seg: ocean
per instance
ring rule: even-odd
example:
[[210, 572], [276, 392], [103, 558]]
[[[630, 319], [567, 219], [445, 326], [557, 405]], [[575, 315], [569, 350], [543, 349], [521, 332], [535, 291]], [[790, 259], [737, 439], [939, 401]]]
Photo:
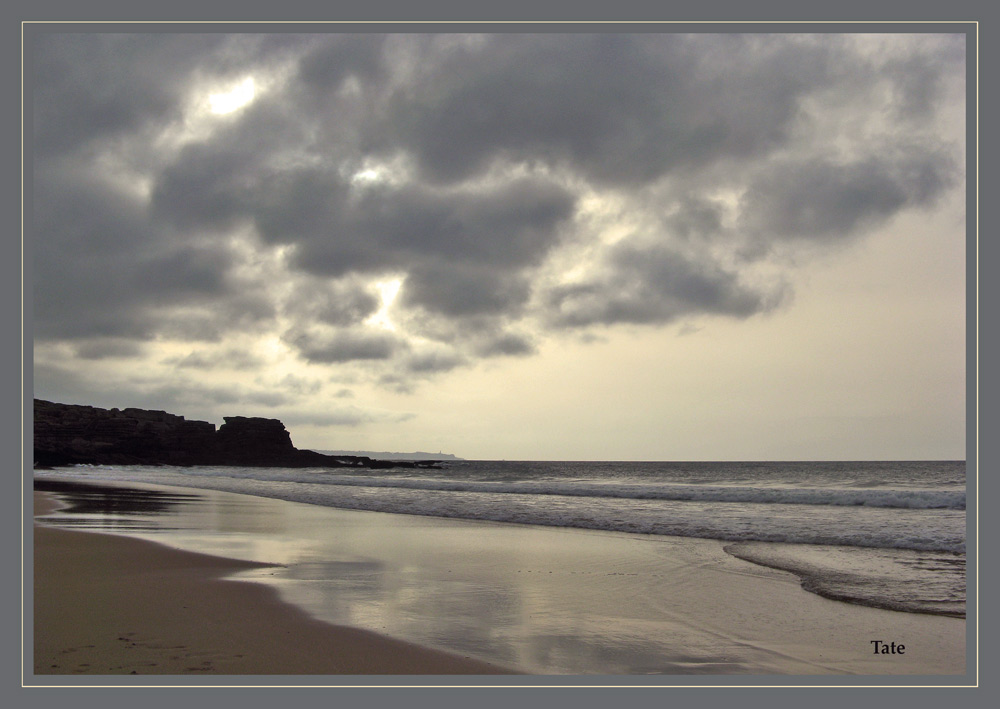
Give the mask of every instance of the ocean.
[[[448, 461], [442, 469], [297, 469], [218, 467], [83, 466], [35, 471], [36, 480], [55, 478], [82, 482], [143, 483], [222, 491], [333, 508], [644, 535], [719, 540], [727, 554], [758, 565], [796, 574], [805, 590], [830, 599], [888, 610], [959, 617], [965, 616], [966, 477], [964, 461], [889, 462], [568, 462]], [[117, 529], [127, 531], [128, 519], [118, 519]]]

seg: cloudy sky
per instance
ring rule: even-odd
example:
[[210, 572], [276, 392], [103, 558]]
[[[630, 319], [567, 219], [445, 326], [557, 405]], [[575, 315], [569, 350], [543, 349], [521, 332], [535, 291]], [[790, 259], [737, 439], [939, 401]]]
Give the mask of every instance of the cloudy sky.
[[32, 273], [35, 396], [66, 403], [153, 408], [220, 424], [226, 414], [281, 418], [299, 448], [443, 451], [480, 459], [806, 459], [965, 458], [965, 43], [963, 35], [705, 34], [69, 34], [35, 34], [27, 46], [33, 177], [27, 237]]

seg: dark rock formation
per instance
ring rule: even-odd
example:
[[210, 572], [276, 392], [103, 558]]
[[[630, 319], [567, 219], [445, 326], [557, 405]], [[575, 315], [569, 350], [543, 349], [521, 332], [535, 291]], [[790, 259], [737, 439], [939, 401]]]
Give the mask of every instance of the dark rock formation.
[[218, 449], [223, 459], [242, 465], [252, 464], [256, 461], [266, 465], [271, 461], [281, 461], [299, 452], [293, 446], [290, 435], [280, 420], [275, 419], [239, 417], [224, 417], [225, 423], [219, 428], [216, 438]]
[[192, 465], [229, 465], [275, 467], [391, 467], [366, 457], [330, 456], [294, 447], [289, 433], [279, 419], [227, 417], [217, 432], [213, 423], [187, 420], [183, 417], [164, 412], [130, 408], [108, 410], [90, 406], [70, 405], [34, 399], [34, 463], [46, 467], [77, 464]]
[[204, 461], [215, 447], [216, 427], [208, 422], [192, 421], [161, 411], [150, 411], [132, 408], [107, 410], [89, 406], [64, 405], [36, 399], [34, 403], [34, 460], [41, 465], [64, 465], [78, 463], [117, 464], [144, 464], [151, 460], [164, 464], [191, 465]]

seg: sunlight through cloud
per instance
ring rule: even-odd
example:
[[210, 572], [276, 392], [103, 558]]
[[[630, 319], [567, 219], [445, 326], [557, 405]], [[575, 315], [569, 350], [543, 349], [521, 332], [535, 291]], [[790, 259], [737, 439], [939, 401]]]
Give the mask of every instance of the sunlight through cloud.
[[389, 310], [401, 287], [403, 279], [397, 278], [392, 280], [376, 283], [375, 287], [379, 291], [381, 299], [381, 306], [377, 312], [365, 321], [367, 325], [376, 326], [391, 331], [395, 331], [396, 327], [389, 317]]
[[254, 100], [256, 91], [253, 77], [248, 77], [229, 91], [211, 94], [209, 98], [210, 109], [213, 114], [227, 114], [235, 111], [247, 105]]

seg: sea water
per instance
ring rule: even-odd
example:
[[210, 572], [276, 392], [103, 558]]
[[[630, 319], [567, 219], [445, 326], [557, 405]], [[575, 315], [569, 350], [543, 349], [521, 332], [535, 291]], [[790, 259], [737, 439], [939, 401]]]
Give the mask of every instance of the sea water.
[[797, 574], [806, 590], [832, 599], [891, 610], [963, 617], [965, 612], [966, 478], [964, 461], [898, 462], [557, 462], [448, 461], [442, 469], [305, 469], [218, 467], [80, 466], [34, 472], [37, 479], [56, 478], [95, 482], [144, 483], [216, 490], [336, 508], [510, 523], [719, 540], [729, 554], [753, 563]]

